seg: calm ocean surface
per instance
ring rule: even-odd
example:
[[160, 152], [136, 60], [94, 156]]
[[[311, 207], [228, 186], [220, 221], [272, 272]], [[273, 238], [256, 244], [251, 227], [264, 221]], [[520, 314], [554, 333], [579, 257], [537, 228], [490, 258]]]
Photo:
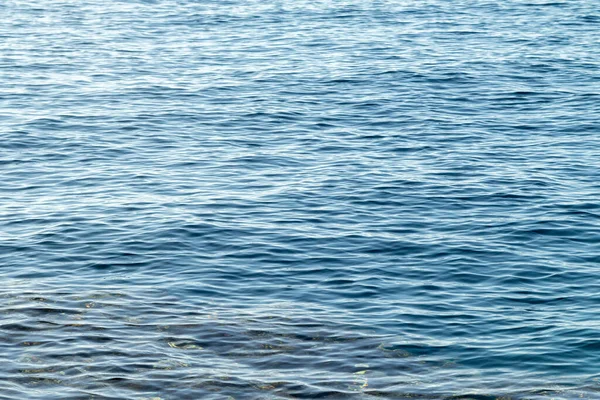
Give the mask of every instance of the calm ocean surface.
[[0, 399], [162, 399], [545, 399], [600, 398], [600, 4], [593, 0], [293, 0], [106, 0], [5, 0], [0, 11]]

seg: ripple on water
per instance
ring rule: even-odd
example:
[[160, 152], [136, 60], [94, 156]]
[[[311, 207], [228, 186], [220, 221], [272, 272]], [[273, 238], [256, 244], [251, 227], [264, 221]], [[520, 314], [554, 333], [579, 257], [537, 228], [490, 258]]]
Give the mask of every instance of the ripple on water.
[[106, 399], [479, 398], [598, 398], [597, 270], [600, 259], [598, 123], [598, 11], [592, 1], [396, 1], [163, 0], [122, 2], [9, 0], [0, 5], [0, 66], [1, 178], [0, 187], [0, 399]]

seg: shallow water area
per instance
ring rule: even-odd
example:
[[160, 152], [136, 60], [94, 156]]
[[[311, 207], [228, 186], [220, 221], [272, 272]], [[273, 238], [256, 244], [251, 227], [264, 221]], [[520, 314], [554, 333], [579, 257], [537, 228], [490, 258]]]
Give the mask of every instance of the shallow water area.
[[42, 1], [9, 0], [0, 4], [0, 168], [0, 399], [408, 399], [545, 399], [600, 398], [598, 272], [600, 259], [600, 138], [599, 11], [594, 1], [386, 1], [293, 1], [264, 0]]

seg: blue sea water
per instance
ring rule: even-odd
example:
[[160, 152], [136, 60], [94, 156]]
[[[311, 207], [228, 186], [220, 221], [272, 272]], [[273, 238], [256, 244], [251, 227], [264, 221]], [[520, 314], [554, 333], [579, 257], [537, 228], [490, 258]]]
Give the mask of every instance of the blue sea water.
[[0, 9], [0, 399], [404, 399], [543, 399], [600, 398], [600, 7], [593, 0], [293, 0], [4, 0]]

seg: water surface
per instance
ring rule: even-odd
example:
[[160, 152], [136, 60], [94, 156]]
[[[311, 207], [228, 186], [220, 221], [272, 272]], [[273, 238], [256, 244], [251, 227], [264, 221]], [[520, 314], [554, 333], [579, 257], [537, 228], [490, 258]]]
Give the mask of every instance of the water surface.
[[157, 0], [153, 1], [7, 0], [0, 5], [0, 354], [0, 399], [396, 399], [543, 399], [600, 398], [600, 310], [598, 274], [600, 267], [600, 58], [600, 14], [594, 1], [294, 0]]

